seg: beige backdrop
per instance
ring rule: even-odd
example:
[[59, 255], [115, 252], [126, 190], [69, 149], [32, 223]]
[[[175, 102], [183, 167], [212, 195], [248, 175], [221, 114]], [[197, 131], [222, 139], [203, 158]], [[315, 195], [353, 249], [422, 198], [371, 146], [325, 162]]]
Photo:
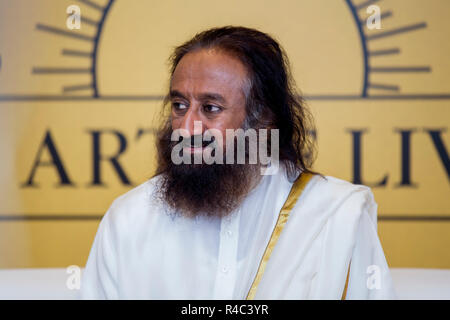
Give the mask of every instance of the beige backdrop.
[[[450, 2], [446, 0], [386, 0], [376, 2], [382, 12], [381, 29], [369, 30], [366, 24], [368, 2], [364, 0], [248, 0], [242, 1], [188, 0], [169, 1], [139, 0], [93, 0], [85, 2], [72, 0], [0, 0], [0, 268], [35, 267], [65, 267], [73, 264], [84, 265], [100, 219], [114, 198], [150, 177], [155, 167], [153, 130], [159, 121], [160, 103], [168, 82], [167, 58], [174, 47], [205, 28], [230, 24], [253, 27], [269, 33], [279, 40], [289, 55], [296, 81], [315, 117], [317, 126], [318, 157], [314, 169], [326, 174], [371, 186], [379, 206], [379, 233], [390, 267], [450, 268], [450, 193], [449, 183], [450, 61], [449, 22]], [[81, 10], [81, 30], [71, 30], [66, 27], [66, 7], [77, 4]], [[118, 166], [114, 167], [109, 157], [115, 157]]]

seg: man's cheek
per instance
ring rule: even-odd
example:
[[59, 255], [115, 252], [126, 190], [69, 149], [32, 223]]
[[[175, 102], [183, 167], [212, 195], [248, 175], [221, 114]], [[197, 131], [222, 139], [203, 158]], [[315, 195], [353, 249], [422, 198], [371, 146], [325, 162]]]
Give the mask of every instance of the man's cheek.
[[174, 117], [172, 117], [171, 125], [172, 129], [172, 130], [176, 130], [176, 129], [180, 128], [180, 120]]

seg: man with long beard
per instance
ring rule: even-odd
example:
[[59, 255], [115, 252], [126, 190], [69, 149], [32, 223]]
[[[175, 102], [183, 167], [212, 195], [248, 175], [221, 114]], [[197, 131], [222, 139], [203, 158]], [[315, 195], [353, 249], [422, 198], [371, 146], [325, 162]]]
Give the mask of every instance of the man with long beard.
[[[153, 178], [117, 199], [102, 219], [83, 275], [82, 297], [89, 299], [321, 299], [386, 299], [395, 297], [388, 267], [376, 231], [376, 205], [370, 188], [312, 172], [313, 148], [308, 132], [313, 129], [311, 119], [292, 81], [287, 58], [277, 42], [267, 34], [250, 28], [228, 26], [204, 31], [175, 49], [171, 59], [172, 65], [170, 87], [164, 103], [172, 109], [158, 136], [158, 170]], [[256, 150], [245, 146], [244, 163], [237, 161], [239, 151], [234, 144], [239, 138], [226, 133], [241, 130], [257, 130], [257, 138], [266, 142], [257, 147], [269, 150], [271, 162], [248, 162]], [[209, 151], [210, 158], [234, 160], [209, 163], [191, 161]], [[263, 136], [258, 130], [276, 131], [276, 141]], [[216, 133], [212, 139], [204, 139], [210, 130]], [[174, 161], [180, 155], [189, 161]]]

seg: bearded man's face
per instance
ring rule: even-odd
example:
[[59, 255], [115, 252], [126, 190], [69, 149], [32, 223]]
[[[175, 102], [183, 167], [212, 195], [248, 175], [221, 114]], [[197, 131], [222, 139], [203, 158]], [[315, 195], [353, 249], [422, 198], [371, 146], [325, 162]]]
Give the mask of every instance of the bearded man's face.
[[[231, 141], [226, 141], [226, 129], [242, 129], [246, 115], [246, 92], [248, 92], [248, 72], [240, 60], [228, 53], [213, 49], [202, 49], [186, 54], [179, 62], [172, 76], [169, 93], [171, 108], [170, 124], [159, 135], [158, 147], [159, 157], [158, 171], [162, 173], [162, 182], [160, 186], [160, 192], [166, 203], [184, 215], [192, 217], [200, 215], [211, 216], [224, 216], [228, 214], [238, 206], [258, 179], [259, 166], [247, 164], [228, 164], [224, 163], [203, 164], [175, 164], [171, 156], [176, 142], [171, 141], [172, 132], [176, 130], [182, 130], [191, 138], [204, 135], [205, 131], [213, 129], [221, 133], [221, 137], [214, 142], [222, 149], [225, 158], [225, 145]], [[182, 154], [192, 157], [205, 151], [206, 144], [193, 144], [183, 145]]]

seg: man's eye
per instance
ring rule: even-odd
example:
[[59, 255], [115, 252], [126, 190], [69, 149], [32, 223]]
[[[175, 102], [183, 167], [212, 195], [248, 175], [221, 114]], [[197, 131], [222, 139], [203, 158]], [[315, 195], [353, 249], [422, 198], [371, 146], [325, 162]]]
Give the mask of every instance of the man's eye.
[[215, 113], [220, 111], [221, 109], [220, 107], [212, 105], [206, 105], [205, 104], [204, 109], [206, 112]]
[[177, 102], [173, 102], [175, 103], [172, 103], [173, 108], [177, 110], [183, 110], [187, 109], [187, 105], [182, 103]]

